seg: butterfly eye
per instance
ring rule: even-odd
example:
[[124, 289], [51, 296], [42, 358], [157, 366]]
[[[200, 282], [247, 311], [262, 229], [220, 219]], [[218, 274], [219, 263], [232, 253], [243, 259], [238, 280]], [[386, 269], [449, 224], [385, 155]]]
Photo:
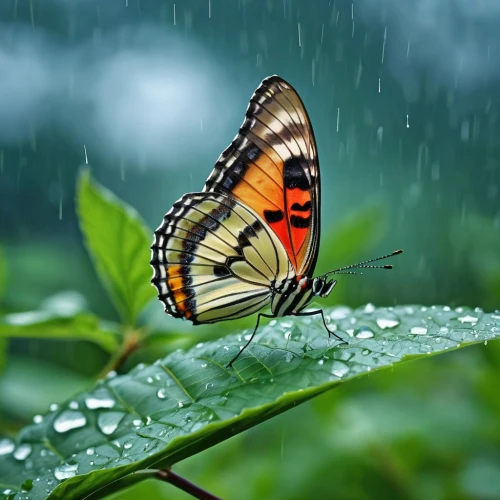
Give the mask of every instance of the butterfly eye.
[[322, 280], [323, 279], [317, 278], [313, 280], [312, 291], [313, 295], [319, 295], [323, 287], [324, 281]]

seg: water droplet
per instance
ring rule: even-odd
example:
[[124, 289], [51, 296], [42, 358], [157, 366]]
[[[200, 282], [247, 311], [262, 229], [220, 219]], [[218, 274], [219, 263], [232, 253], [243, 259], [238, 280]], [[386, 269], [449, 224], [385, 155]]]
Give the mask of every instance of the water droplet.
[[467, 316], [460, 317], [457, 319], [463, 323], [470, 323], [474, 326], [477, 323], [478, 319], [478, 318], [469, 315], [465, 315]]
[[110, 435], [114, 433], [123, 417], [125, 413], [121, 412], [111, 411], [109, 412], [104, 412], [100, 413], [97, 420], [99, 428], [104, 435]]
[[17, 460], [21, 461], [25, 460], [31, 453], [32, 451], [32, 447], [30, 444], [24, 443], [26, 444], [22, 444], [16, 448], [13, 454], [13, 457]]
[[370, 350], [366, 349], [365, 348], [362, 352], [362, 354], [366, 356], [367, 355], [370, 353]]
[[330, 314], [330, 318], [334, 320], [339, 320], [344, 319], [351, 313], [351, 309], [347, 307], [343, 306], [342, 306], [335, 308]]
[[149, 384], [153, 383], [153, 379], [150, 375], [148, 378], [147, 376], [147, 383], [149, 383]]
[[205, 389], [208, 390], [212, 388], [213, 387], [213, 383], [208, 383], [205, 385]]
[[488, 340], [486, 339], [485, 338], [484, 345], [487, 345], [488, 344]]
[[67, 432], [67, 431], [85, 426], [86, 424], [86, 419], [82, 412], [77, 411], [73, 411], [67, 410], [61, 413], [54, 421], [53, 426], [55, 431], [61, 433]]
[[458, 307], [454, 310], [458, 313], [462, 313], [463, 312], [463, 308], [462, 307]]
[[111, 370], [111, 371], [107, 373], [106, 378], [107, 379], [111, 379], [115, 377], [116, 377], [117, 373], [115, 370]]
[[375, 307], [374, 304], [370, 303], [367, 303], [364, 308], [364, 312], [369, 314], [374, 312], [375, 311]]
[[491, 318], [496, 320], [500, 320], [500, 315], [493, 314], [492, 313]]
[[86, 407], [90, 410], [105, 408], [113, 408], [115, 405], [115, 401], [109, 397], [89, 397], [85, 399], [85, 403]]
[[199, 366], [202, 368], [206, 368], [207, 367], [207, 363], [204, 363]]
[[199, 342], [196, 346], [196, 348], [200, 348], [203, 347], [204, 343], [202, 341], [200, 344]]
[[77, 401], [71, 401], [69, 404], [69, 408], [75, 410], [79, 408], [79, 405]]
[[42, 415], [35, 415], [33, 418], [33, 422], [36, 424], [40, 424], [43, 420], [43, 419]]
[[161, 399], [165, 399], [166, 397], [166, 389], [164, 388], [159, 388], [157, 392], [157, 397]]
[[64, 464], [55, 468], [54, 472], [54, 476], [60, 481], [66, 479], [67, 479], [76, 475], [78, 470], [78, 464]]
[[337, 360], [334, 360], [332, 364], [332, 374], [340, 378], [344, 376], [348, 373], [350, 369], [348, 365], [347, 364]]
[[364, 339], [371, 338], [375, 335], [374, 334], [373, 332], [370, 328], [366, 327], [360, 327], [360, 328], [356, 330], [354, 334], [356, 338]]
[[291, 352], [287, 351], [285, 354], [285, 361], [288, 363], [290, 363], [293, 358], [293, 354]]
[[229, 347], [228, 346], [224, 346], [224, 350], [227, 351], [229, 351]]
[[441, 343], [441, 339], [438, 337], [436, 338], [435, 339], [435, 343]]
[[181, 408], [185, 405], [180, 401], [178, 404], [178, 407]]
[[399, 321], [395, 320], [396, 319], [384, 318], [377, 318], [376, 321], [378, 327], [382, 329], [392, 328], [397, 326], [399, 325]]
[[426, 335], [427, 333], [427, 329], [426, 327], [416, 326], [411, 328], [410, 333], [414, 335]]
[[346, 333], [348, 333], [349, 336], [352, 337], [354, 333], [354, 329], [348, 329], [347, 328]]
[[448, 306], [443, 306], [443, 311], [448, 312], [452, 309]]
[[5, 438], [0, 440], [0, 456], [8, 454], [12, 452], [15, 448], [14, 442], [9, 439]]
[[136, 426], [136, 427], [141, 425], [142, 423], [143, 422], [139, 419], [135, 419], [134, 421], [133, 419], [133, 425]]
[[95, 451], [95, 448], [91, 447], [87, 449], [86, 452], [87, 455], [94, 455]]
[[132, 443], [125, 443], [123, 447], [124, 447], [124, 449], [128, 450], [128, 449], [132, 448], [133, 444], [132, 446]]
[[322, 359], [321, 358], [318, 362], [318, 365], [323, 365], [324, 364], [324, 360]]
[[449, 329], [446, 327], [441, 327], [440, 330], [441, 333], [448, 333]]

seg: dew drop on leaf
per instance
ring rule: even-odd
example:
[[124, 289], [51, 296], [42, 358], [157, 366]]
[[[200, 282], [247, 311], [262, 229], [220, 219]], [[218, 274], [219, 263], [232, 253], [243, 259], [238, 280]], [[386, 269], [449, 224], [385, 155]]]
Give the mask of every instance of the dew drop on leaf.
[[166, 397], [166, 392], [165, 388], [159, 388], [157, 392], [157, 397], [161, 399], [165, 399]]
[[82, 427], [86, 425], [86, 419], [84, 415], [80, 411], [76, 411], [66, 410], [61, 413], [54, 421], [53, 426], [55, 431], [60, 433], [64, 433], [70, 430]]
[[395, 327], [399, 325], [399, 321], [395, 319], [385, 317], [383, 318], [377, 318], [376, 321], [378, 327], [382, 329], [386, 329]]
[[110, 412], [104, 412], [99, 414], [97, 421], [99, 428], [104, 435], [110, 435], [114, 433], [125, 414], [122, 412], [118, 412], [112, 411]]
[[78, 464], [64, 464], [55, 468], [54, 472], [54, 476], [60, 481], [66, 479], [67, 479], [76, 475], [78, 470]]
[[426, 335], [427, 333], [427, 329], [426, 327], [416, 326], [411, 328], [410, 333], [414, 335]]
[[13, 457], [17, 460], [22, 461], [26, 459], [31, 453], [32, 451], [32, 447], [31, 445], [26, 443], [27, 444], [22, 444], [16, 448], [16, 449], [13, 454]]
[[365, 339], [374, 337], [374, 334], [372, 330], [368, 327], [364, 326], [357, 329], [354, 333], [354, 334], [356, 338]]
[[332, 365], [332, 369], [331, 373], [337, 377], [341, 378], [346, 375], [349, 371], [349, 367], [347, 364], [337, 360], [335, 360]]
[[15, 447], [14, 442], [11, 440], [6, 438], [0, 440], [0, 456], [8, 454], [14, 451]]

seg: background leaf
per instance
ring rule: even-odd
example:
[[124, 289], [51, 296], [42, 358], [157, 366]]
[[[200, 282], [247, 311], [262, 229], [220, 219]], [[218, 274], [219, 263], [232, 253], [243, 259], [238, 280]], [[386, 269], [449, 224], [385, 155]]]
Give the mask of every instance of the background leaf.
[[118, 346], [117, 338], [118, 334], [118, 326], [111, 323], [102, 321], [91, 313], [79, 313], [69, 316], [62, 316], [44, 310], [10, 314], [0, 318], [0, 339], [5, 338], [33, 338], [75, 340], [85, 340], [95, 343], [111, 354]]
[[457, 349], [468, 344], [487, 342], [500, 336], [500, 313], [491, 314], [458, 308], [404, 306], [379, 310], [369, 305], [355, 311], [342, 307], [327, 311], [330, 321], [350, 343], [343, 345], [328, 340], [320, 321], [309, 317], [293, 321], [288, 318], [262, 328], [249, 348], [235, 364], [233, 371], [224, 368], [245, 341], [248, 332], [199, 345], [186, 353], [178, 351], [151, 366], [138, 366], [127, 375], [109, 378], [97, 384], [93, 390], [78, 397], [20, 432], [17, 442], [5, 441], [0, 449], [6, 450], [0, 458], [0, 480], [6, 488], [17, 491], [25, 480], [39, 478], [23, 498], [40, 499], [53, 489], [50, 498], [77, 499], [95, 492], [99, 499], [106, 493], [120, 487], [119, 479], [141, 469], [167, 467], [347, 381], [367, 373], [392, 366], [399, 362]]
[[78, 183], [77, 208], [81, 229], [84, 235], [86, 245], [93, 260], [97, 272], [102, 282], [109, 292], [123, 320], [128, 324], [133, 325], [144, 306], [156, 295], [150, 282], [152, 271], [149, 264], [152, 236], [135, 210], [116, 197], [109, 191], [91, 180], [90, 171], [86, 169], [81, 172]]

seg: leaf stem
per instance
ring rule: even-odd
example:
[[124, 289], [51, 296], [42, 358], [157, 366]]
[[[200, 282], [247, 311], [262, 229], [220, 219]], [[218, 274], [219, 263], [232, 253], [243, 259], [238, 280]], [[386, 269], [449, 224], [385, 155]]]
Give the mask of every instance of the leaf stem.
[[119, 371], [128, 358], [138, 347], [142, 336], [137, 330], [132, 330], [125, 334], [123, 342], [121, 346], [110, 358], [98, 376], [99, 379], [104, 378], [110, 371]]
[[163, 470], [158, 470], [155, 475], [156, 478], [169, 483], [184, 491], [194, 497], [200, 500], [222, 500], [218, 497], [217, 497], [188, 481], [184, 478], [178, 475], [168, 468]]

